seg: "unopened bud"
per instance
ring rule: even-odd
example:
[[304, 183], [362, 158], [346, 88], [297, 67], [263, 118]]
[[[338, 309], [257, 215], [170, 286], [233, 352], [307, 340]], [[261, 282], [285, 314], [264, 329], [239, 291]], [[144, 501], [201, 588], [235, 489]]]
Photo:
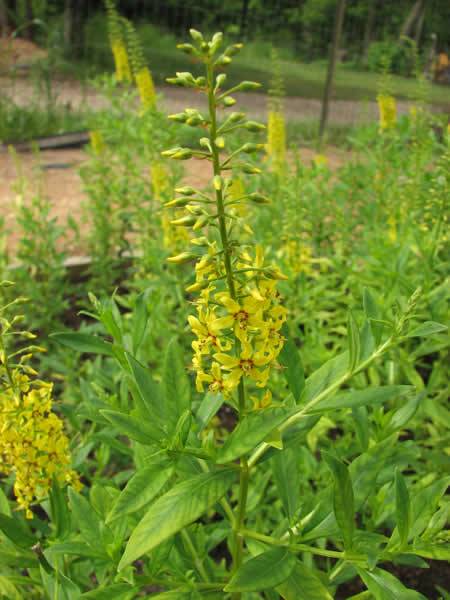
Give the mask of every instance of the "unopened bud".
[[180, 226], [189, 227], [194, 225], [196, 221], [195, 217], [191, 215], [187, 215], [180, 218], [170, 221], [170, 224], [176, 226]]
[[237, 89], [241, 91], [252, 91], [258, 89], [262, 87], [260, 83], [255, 82], [251, 81], [244, 81], [239, 84]]
[[203, 42], [204, 40], [202, 33], [197, 30], [193, 28], [192, 27], [189, 31], [190, 34], [193, 40], [199, 43]]
[[191, 199], [190, 197], [179, 197], [165, 203], [164, 205], [166, 208], [183, 207], [187, 205]]
[[200, 217], [199, 217], [193, 227], [193, 231], [197, 231], [203, 227], [207, 224], [209, 220], [209, 216], [208, 215], [204, 215]]
[[182, 122], [182, 123], [186, 122], [187, 118], [186, 114], [184, 113], [178, 113], [174, 114], [168, 115], [168, 119], [178, 122]]
[[189, 252], [184, 252], [180, 254], [172, 257], [167, 258], [167, 262], [169, 262], [175, 264], [181, 264], [192, 261], [198, 257], [194, 254]]
[[221, 177], [219, 175], [215, 175], [213, 179], [213, 185], [216, 191], [218, 191], [222, 190], [223, 185], [223, 181]]
[[244, 164], [242, 167], [243, 172], [247, 174], [261, 174], [262, 171], [258, 168], [253, 166], [253, 165], [248, 164]]
[[244, 128], [251, 132], [255, 132], [262, 131], [266, 129], [266, 127], [264, 124], [254, 121], [249, 121], [243, 125]]
[[191, 196], [196, 194], [197, 192], [197, 190], [192, 187], [188, 186], [183, 186], [185, 187], [176, 188], [175, 191], [176, 193], [181, 194], [185, 196]]
[[225, 107], [229, 107], [233, 106], [236, 102], [236, 101], [233, 97], [229, 96], [227, 96], [223, 99], [223, 103]]
[[248, 198], [253, 202], [257, 204], [270, 204], [270, 199], [259, 193], [256, 192], [249, 194]]

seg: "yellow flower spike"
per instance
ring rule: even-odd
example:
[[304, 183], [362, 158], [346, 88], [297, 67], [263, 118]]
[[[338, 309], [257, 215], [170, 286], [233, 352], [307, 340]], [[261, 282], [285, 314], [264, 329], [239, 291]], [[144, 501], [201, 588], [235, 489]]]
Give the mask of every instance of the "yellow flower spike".
[[125, 82], [130, 83], [132, 80], [132, 76], [127, 50], [125, 45], [122, 40], [115, 40], [112, 44], [112, 50], [114, 58], [115, 64], [115, 72], [116, 78], [118, 82]]
[[89, 133], [91, 147], [95, 155], [101, 155], [104, 151], [106, 147], [103, 137], [100, 131], [94, 130]]
[[386, 94], [380, 94], [377, 96], [377, 100], [379, 112], [379, 120], [380, 130], [383, 131], [394, 128], [396, 124], [397, 120], [397, 110], [395, 98], [390, 95]]
[[135, 76], [136, 80], [136, 84], [138, 89], [142, 105], [145, 110], [156, 107], [156, 95], [154, 83], [150, 71], [147, 67], [144, 67], [138, 71]]
[[284, 171], [286, 164], [286, 129], [284, 116], [281, 112], [275, 111], [270, 111], [268, 118], [268, 129], [267, 152], [268, 156], [272, 160], [275, 172], [280, 174]]

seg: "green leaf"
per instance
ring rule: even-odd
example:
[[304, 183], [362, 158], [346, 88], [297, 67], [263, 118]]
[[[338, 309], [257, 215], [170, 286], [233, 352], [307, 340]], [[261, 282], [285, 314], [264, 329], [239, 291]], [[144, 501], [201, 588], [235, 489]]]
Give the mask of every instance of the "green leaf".
[[75, 523], [78, 527], [82, 537], [86, 543], [98, 552], [105, 554], [103, 546], [99, 518], [86, 498], [71, 488], [69, 488], [68, 492], [70, 504]]
[[106, 520], [107, 523], [138, 511], [152, 501], [173, 474], [173, 468], [170, 464], [167, 458], [163, 457], [151, 464], [137, 471], [128, 482], [114, 504]]
[[414, 415], [418, 408], [421, 401], [424, 397], [426, 393], [422, 392], [421, 393], [413, 397], [401, 407], [395, 411], [385, 429], [385, 435], [389, 435], [403, 428]]
[[278, 358], [279, 363], [285, 368], [283, 372], [289, 388], [289, 390], [293, 395], [296, 402], [300, 401], [299, 400], [305, 384], [305, 380], [304, 371], [300, 355], [294, 342], [290, 336], [286, 324], [284, 324], [281, 331], [282, 335], [286, 340]]
[[43, 584], [48, 598], [60, 600], [79, 600], [81, 592], [77, 585], [71, 580], [60, 572], [55, 570], [52, 574], [47, 573], [41, 566], [40, 571]]
[[395, 476], [395, 495], [396, 517], [396, 521], [402, 548], [408, 543], [408, 537], [410, 529], [411, 513], [410, 499], [405, 480], [401, 473], [397, 469]]
[[285, 548], [277, 547], [266, 551], [253, 558], [251, 558], [240, 567], [223, 590], [229, 592], [241, 592], [262, 591], [273, 588], [281, 584], [289, 577], [296, 565], [296, 557]]
[[349, 357], [348, 352], [344, 352], [328, 361], [306, 379], [305, 386], [301, 395], [300, 402], [301, 404], [305, 404], [316, 398], [320, 394], [343, 377], [348, 371], [348, 363]]
[[59, 343], [65, 346], [82, 353], [100, 354], [102, 355], [113, 356], [112, 344], [100, 338], [93, 335], [75, 332], [59, 332], [49, 335]]
[[363, 292], [363, 303], [364, 311], [366, 316], [369, 321], [371, 330], [376, 344], [380, 343], [382, 331], [382, 327], [379, 323], [375, 322], [380, 319], [381, 314], [373, 296], [369, 290], [370, 289], [365, 288]]
[[149, 426], [143, 421], [124, 413], [118, 411], [106, 410], [101, 410], [100, 413], [123, 435], [127, 435], [128, 437], [145, 445], [150, 445], [160, 441], [154, 429]]
[[355, 525], [354, 522], [355, 513], [354, 506], [354, 496], [352, 483], [349, 472], [345, 464], [332, 455], [324, 452], [324, 457], [334, 477], [334, 488], [333, 492], [334, 511], [335, 517], [343, 538], [346, 550], [350, 550], [352, 546]]
[[119, 565], [119, 571], [151, 550], [186, 526], [192, 523], [223, 496], [237, 477], [235, 471], [226, 469], [210, 473], [203, 473], [176, 485], [172, 489], [157, 500], [149, 509], [132, 533]]
[[360, 336], [358, 326], [354, 317], [351, 311], [349, 311], [348, 316], [348, 322], [347, 333], [348, 337], [349, 359], [349, 365], [348, 367], [351, 372], [355, 369], [360, 357]]
[[133, 352], [137, 353], [143, 341], [147, 326], [149, 316], [146, 301], [147, 294], [145, 290], [137, 296], [135, 302], [133, 313], [132, 328], [132, 340]]
[[448, 330], [448, 327], [442, 324], [435, 322], [431, 321], [427, 321], [416, 327], [406, 334], [406, 337], [424, 337], [438, 333], [440, 333]]
[[314, 570], [304, 565], [304, 564], [296, 560], [296, 565], [293, 571], [287, 580], [281, 585], [277, 587], [277, 590], [284, 600], [333, 600], [333, 597], [316, 574]]
[[164, 407], [163, 403], [161, 399], [160, 388], [151, 376], [150, 370], [144, 366], [131, 355], [127, 352], [126, 358], [131, 371], [131, 376], [135, 384], [139, 397], [142, 415], [148, 415], [148, 419], [152, 426], [159, 430], [162, 437], [164, 431], [164, 424], [165, 420]]
[[70, 533], [71, 523], [70, 514], [64, 491], [60, 486], [55, 477], [52, 482], [52, 486], [49, 493], [50, 506], [51, 510], [51, 521], [55, 528], [55, 536], [62, 539]]
[[278, 494], [283, 504], [283, 508], [290, 523], [292, 523], [300, 502], [300, 474], [298, 452], [294, 448], [289, 448], [281, 452], [276, 453], [271, 460], [271, 466], [274, 479]]
[[105, 553], [103, 549], [94, 549], [87, 545], [84, 541], [72, 542], [66, 541], [68, 542], [57, 543], [50, 545], [45, 551], [45, 556], [49, 558], [53, 556], [68, 555], [87, 558], [105, 559]]
[[331, 410], [335, 410], [345, 408], [352, 408], [374, 404], [382, 403], [414, 391], [414, 387], [406, 385], [389, 385], [391, 386], [373, 387], [369, 387], [363, 390], [359, 390], [341, 393], [330, 399], [325, 399], [314, 407], [310, 412], [311, 414], [320, 413]]
[[200, 427], [198, 432], [198, 436], [203, 431], [210, 421], [220, 408], [222, 405], [224, 400], [222, 394], [216, 394], [209, 392], [205, 394], [205, 395], [196, 413], [196, 417], [200, 422]]
[[169, 426], [169, 430], [173, 432], [182, 413], [190, 409], [190, 382], [184, 365], [182, 353], [176, 338], [173, 338], [169, 343], [165, 354], [163, 370], [163, 378], [162, 382], [164, 393], [164, 405], [166, 421]]
[[0, 513], [0, 531], [15, 544], [21, 548], [31, 548], [36, 542], [35, 537], [30, 533], [22, 522], [16, 517], [10, 517], [7, 515]]
[[217, 464], [224, 464], [232, 461], [247, 453], [252, 450], [261, 442], [289, 416], [292, 412], [292, 408], [288, 407], [270, 407], [254, 411], [246, 415], [228, 437], [222, 447], [217, 451]]
[[111, 600], [115, 599], [120, 600], [127, 600], [133, 598], [138, 591], [138, 588], [132, 586], [126, 583], [119, 583], [110, 585], [90, 591], [81, 595], [79, 598], [89, 600]]
[[422, 594], [404, 586], [398, 579], [388, 572], [378, 568], [368, 571], [358, 568], [358, 573], [370, 592], [374, 595], [376, 600], [427, 600]]

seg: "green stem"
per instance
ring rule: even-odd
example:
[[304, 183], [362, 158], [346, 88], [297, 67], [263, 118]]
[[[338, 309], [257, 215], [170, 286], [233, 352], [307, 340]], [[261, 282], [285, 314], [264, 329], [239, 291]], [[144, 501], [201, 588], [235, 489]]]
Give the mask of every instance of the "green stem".
[[[388, 340], [381, 345], [371, 356], [364, 361], [355, 369], [346, 373], [339, 379], [320, 393], [303, 407], [292, 415], [282, 424], [278, 427], [281, 433], [298, 422], [315, 406], [323, 400], [329, 395], [339, 389], [345, 383], [355, 375], [365, 369], [374, 360], [383, 354], [393, 343], [393, 335]], [[264, 441], [255, 451], [250, 458], [248, 464], [249, 468], [252, 468], [271, 446]]]
[[[246, 506], [248, 493], [249, 475], [247, 460], [243, 457], [240, 462], [240, 482], [238, 503], [234, 522], [233, 545], [233, 573], [241, 566], [243, 558], [244, 542], [242, 532], [245, 522]], [[236, 291], [231, 260], [231, 249], [228, 238], [222, 186], [216, 191], [217, 216], [225, 266], [227, 285], [231, 298], [236, 300]], [[210, 122], [210, 139], [214, 177], [221, 177], [220, 155], [216, 145], [217, 131], [216, 98], [214, 90], [214, 68], [212, 62], [208, 59], [207, 68], [208, 99]], [[238, 386], [239, 416], [243, 416], [245, 409], [245, 392], [244, 383], [241, 378]], [[241, 592], [232, 595], [233, 600], [241, 599]]]
[[181, 532], [182, 537], [185, 544], [194, 561], [194, 563], [200, 575], [204, 582], [208, 582], [208, 576], [205, 569], [202, 561], [199, 557], [189, 534], [185, 528]]

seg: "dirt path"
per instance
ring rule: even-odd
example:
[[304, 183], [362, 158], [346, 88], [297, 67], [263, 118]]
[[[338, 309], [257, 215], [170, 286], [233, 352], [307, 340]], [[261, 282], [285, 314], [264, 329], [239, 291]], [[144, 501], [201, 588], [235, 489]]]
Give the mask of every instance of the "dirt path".
[[[28, 153], [19, 154], [17, 163], [8, 153], [0, 153], [0, 217], [4, 218], [8, 251], [13, 257], [21, 231], [20, 225], [17, 221], [17, 207], [20, 202], [24, 202], [17, 185], [20, 174], [26, 182], [27, 188], [26, 198], [31, 198], [40, 188], [49, 200], [51, 207], [51, 215], [66, 229], [61, 242], [68, 254], [84, 254], [83, 245], [76, 242], [72, 232], [66, 227], [69, 216], [79, 225], [82, 233], [85, 226], [82, 221], [82, 205], [86, 197], [78, 170], [87, 157], [85, 151], [77, 150], [44, 151], [38, 156]], [[184, 161], [185, 171], [184, 184], [196, 187], [205, 187], [210, 181], [209, 163], [196, 160]], [[335, 148], [329, 148], [325, 151], [331, 168], [336, 169], [349, 159], [349, 153]], [[311, 149], [299, 148], [301, 160], [308, 165], [316, 154]]]
[[[104, 98], [91, 86], [83, 85], [78, 81], [54, 81], [52, 88], [52, 93], [57, 102], [75, 109], [86, 108], [93, 110], [103, 108], [107, 105]], [[361, 123], [377, 119], [377, 106], [375, 102], [348, 101], [336, 100], [331, 103], [329, 118], [330, 123], [344, 125]], [[26, 105], [35, 100], [44, 104], [45, 98], [42, 91], [38, 90], [33, 82], [28, 79], [21, 77], [14, 78], [0, 77], [0, 93], [10, 97], [19, 104]], [[204, 104], [204, 98], [194, 91], [188, 89], [169, 86], [158, 87], [158, 93], [162, 95], [161, 107], [168, 113], [179, 112], [187, 106], [202, 108]], [[285, 111], [287, 119], [293, 121], [299, 121], [318, 120], [320, 113], [320, 100], [297, 97], [287, 97], [285, 101]], [[234, 95], [239, 103], [240, 110], [246, 110], [251, 118], [265, 119], [267, 111], [267, 95], [256, 93], [238, 93]], [[398, 110], [400, 114], [407, 112], [412, 103], [402, 101], [398, 101]]]

